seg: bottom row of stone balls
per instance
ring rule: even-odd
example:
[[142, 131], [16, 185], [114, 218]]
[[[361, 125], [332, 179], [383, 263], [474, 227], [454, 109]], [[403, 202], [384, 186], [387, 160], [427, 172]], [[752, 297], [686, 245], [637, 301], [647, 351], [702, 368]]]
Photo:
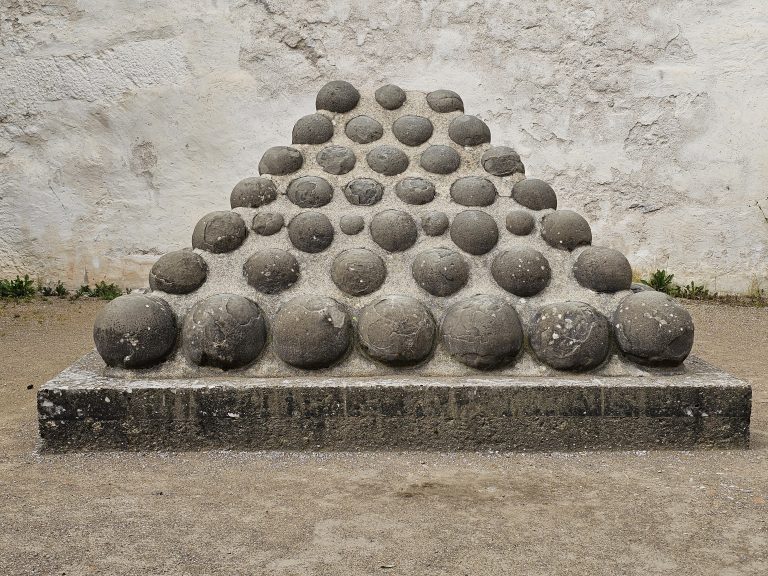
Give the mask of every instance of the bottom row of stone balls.
[[[583, 371], [595, 368], [609, 358], [614, 334], [621, 353], [636, 363], [653, 366], [678, 365], [689, 355], [693, 342], [693, 324], [689, 313], [672, 298], [659, 292], [642, 292], [626, 296], [613, 315], [613, 327], [607, 318], [589, 304], [572, 301], [545, 305], [535, 313], [528, 331], [528, 340], [533, 353], [542, 362], [558, 370]], [[182, 353], [192, 364], [229, 369], [244, 367], [256, 360], [267, 343], [268, 327], [262, 309], [249, 298], [232, 294], [216, 294], [197, 303], [185, 316], [181, 331]], [[159, 363], [173, 350], [177, 336], [176, 318], [167, 302], [153, 295], [131, 294], [114, 299], [97, 317], [93, 333], [97, 350], [107, 365], [128, 368], [143, 368]], [[457, 303], [446, 312], [439, 330], [444, 347], [453, 358], [470, 367], [487, 370], [511, 364], [524, 346], [524, 330], [515, 308], [498, 297], [480, 294]], [[285, 363], [303, 369], [326, 368], [343, 359], [353, 342], [352, 318], [344, 306], [334, 299], [321, 296], [300, 296], [282, 305], [271, 326], [273, 348]], [[439, 332], [435, 321], [427, 306], [410, 296], [393, 295], [382, 298], [362, 309], [356, 322], [360, 347], [370, 358], [391, 366], [413, 366], [430, 358]]]

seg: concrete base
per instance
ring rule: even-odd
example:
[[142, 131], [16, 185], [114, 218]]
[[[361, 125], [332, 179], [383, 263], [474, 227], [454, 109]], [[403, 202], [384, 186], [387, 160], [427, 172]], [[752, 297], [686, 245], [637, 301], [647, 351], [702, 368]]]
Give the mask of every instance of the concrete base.
[[642, 377], [608, 377], [582, 376], [501, 378], [480, 373], [475, 377], [423, 378], [409, 375], [369, 378], [296, 377], [292, 378], [234, 378], [128, 380], [103, 376], [104, 362], [92, 352], [43, 386], [38, 393], [39, 422], [43, 451], [111, 450], [187, 450], [212, 449], [265, 450], [358, 450], [381, 449], [451, 450], [569, 450], [660, 448], [744, 448], [748, 446], [751, 405], [751, 386], [695, 358], [689, 358], [683, 371], [653, 371]]

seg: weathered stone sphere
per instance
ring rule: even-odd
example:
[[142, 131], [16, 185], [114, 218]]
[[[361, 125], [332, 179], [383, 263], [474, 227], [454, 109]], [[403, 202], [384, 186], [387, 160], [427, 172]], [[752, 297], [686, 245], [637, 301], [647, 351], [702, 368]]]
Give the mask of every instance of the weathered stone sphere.
[[275, 184], [269, 178], [261, 177], [250, 177], [242, 180], [236, 184], [231, 193], [230, 202], [232, 208], [242, 207], [251, 208], [257, 208], [272, 202], [277, 198], [278, 193]]
[[383, 135], [383, 126], [375, 119], [365, 115], [361, 115], [351, 119], [346, 123], [345, 132], [348, 138], [359, 144], [366, 144], [380, 139]]
[[532, 320], [529, 332], [529, 341], [534, 353], [539, 360], [554, 368], [561, 370], [580, 371], [592, 369], [603, 363], [609, 355], [611, 346], [611, 328], [607, 319], [590, 305], [580, 302], [564, 302], [544, 306], [537, 311]]
[[433, 134], [433, 126], [431, 121], [427, 118], [415, 115], [406, 115], [395, 120], [392, 126], [392, 131], [395, 137], [402, 143], [409, 146], [417, 146], [422, 144], [428, 140]]
[[294, 204], [303, 208], [316, 208], [321, 207], [327, 204], [332, 200], [333, 194], [333, 189], [330, 183], [322, 177], [314, 176], [303, 176], [291, 181], [288, 185], [286, 190], [286, 194], [289, 200]]
[[247, 235], [247, 228], [242, 218], [236, 212], [220, 211], [215, 211], [204, 216], [196, 225], [192, 237], [192, 247], [215, 253], [222, 253], [234, 250], [242, 244]]
[[383, 259], [371, 251], [363, 248], [344, 250], [334, 259], [331, 269], [331, 278], [338, 288], [347, 294], [354, 296], [359, 296], [369, 294], [379, 289], [386, 277], [386, 268]]
[[382, 199], [384, 192], [384, 186], [379, 182], [370, 178], [356, 178], [346, 184], [343, 189], [345, 196], [351, 205], [370, 206], [376, 204]]
[[343, 357], [350, 345], [352, 336], [352, 325], [350, 317], [343, 305], [331, 298], [319, 296], [300, 296], [282, 305], [275, 317], [272, 330], [274, 349], [279, 358], [290, 365], [306, 369], [315, 369], [329, 367]]
[[432, 201], [434, 199], [436, 192], [434, 184], [426, 179], [415, 177], [409, 177], [398, 182], [395, 186], [395, 194], [404, 202], [414, 205], [422, 205]]
[[557, 209], [557, 197], [552, 187], [547, 183], [539, 179], [532, 178], [528, 178], [515, 183], [512, 189], [512, 198], [518, 203], [527, 208], [532, 210]]
[[654, 291], [645, 291], [629, 295], [621, 301], [613, 317], [617, 342], [622, 353], [633, 362], [650, 366], [673, 366], [681, 364], [689, 354], [692, 348], [694, 339], [694, 324], [688, 311], [668, 295]]
[[406, 93], [398, 86], [391, 84], [387, 84], [376, 90], [374, 96], [379, 105], [388, 110], [394, 110], [400, 108], [404, 103], [406, 99]]
[[464, 111], [464, 106], [461, 97], [455, 92], [448, 90], [437, 90], [427, 94], [426, 99], [429, 106], [433, 111], [445, 113], [456, 111]]
[[302, 212], [294, 217], [288, 224], [288, 232], [289, 238], [294, 246], [302, 251], [310, 253], [317, 253], [321, 252], [330, 246], [334, 237], [334, 228], [330, 221], [326, 215], [318, 212]]
[[380, 247], [390, 252], [400, 252], [408, 249], [415, 243], [418, 233], [415, 221], [407, 212], [394, 209], [390, 209], [378, 213], [374, 216], [369, 226], [371, 237]]
[[431, 145], [424, 150], [420, 156], [420, 164], [423, 169], [429, 172], [439, 174], [448, 174], [454, 172], [459, 168], [461, 161], [459, 154], [455, 149], [449, 146], [441, 145]]
[[199, 302], [189, 310], [184, 320], [182, 331], [182, 349], [185, 356], [191, 363], [201, 366], [211, 366], [224, 369], [232, 369], [242, 367], [254, 361], [264, 348], [267, 336], [267, 329], [264, 316], [259, 306], [248, 298], [233, 294], [216, 294]]
[[301, 118], [295, 123], [292, 133], [292, 144], [322, 144], [330, 140], [333, 136], [334, 130], [332, 121], [327, 117], [321, 114], [310, 114]]
[[93, 330], [93, 337], [96, 349], [107, 365], [122, 368], [142, 368], [154, 365], [162, 361], [173, 349], [177, 336], [176, 321], [172, 310], [166, 301], [152, 295], [130, 294], [121, 296], [109, 302], [96, 318]]
[[258, 165], [259, 174], [286, 175], [295, 172], [301, 168], [303, 164], [303, 156], [300, 151], [292, 147], [280, 146], [276, 146], [268, 149], [263, 155]]
[[275, 248], [260, 250], [248, 258], [243, 267], [244, 275], [249, 285], [264, 294], [276, 294], [289, 288], [299, 280], [300, 266], [295, 257], [287, 251]]
[[474, 255], [482, 255], [491, 250], [498, 243], [499, 233], [495, 220], [487, 213], [477, 210], [466, 210], [455, 216], [450, 227], [450, 236], [454, 243], [465, 252]]
[[284, 224], [284, 218], [282, 214], [270, 212], [259, 212], [254, 217], [252, 221], [252, 229], [258, 234], [262, 236], [270, 236], [275, 234], [283, 228]]
[[339, 227], [344, 234], [349, 235], [355, 235], [359, 233], [364, 229], [365, 225], [363, 217], [358, 215], [343, 215], [339, 221]]
[[531, 214], [523, 210], [513, 210], [508, 213], [505, 220], [505, 224], [508, 231], [515, 235], [522, 236], [530, 234], [535, 229], [535, 219]]
[[474, 176], [468, 176], [455, 180], [450, 187], [450, 196], [455, 202], [464, 206], [488, 206], [494, 203], [496, 199], [497, 193], [495, 185], [485, 178]]
[[435, 322], [430, 312], [422, 303], [412, 297], [401, 295], [392, 295], [383, 297], [367, 306], [360, 313], [358, 323], [358, 332], [360, 344], [363, 351], [374, 360], [394, 366], [414, 365], [424, 360], [431, 354], [434, 344], [436, 331]]
[[351, 149], [346, 147], [333, 145], [324, 148], [317, 153], [316, 158], [317, 162], [325, 172], [336, 175], [346, 174], [353, 169], [356, 163], [356, 157]]
[[491, 142], [491, 133], [489, 127], [480, 119], [475, 116], [467, 115], [462, 115], [454, 118], [449, 126], [448, 134], [453, 141], [462, 146], [475, 146]]
[[592, 239], [591, 229], [587, 221], [576, 212], [568, 210], [557, 210], [544, 216], [541, 221], [541, 236], [551, 247], [571, 251], [580, 246], [590, 244]]
[[631, 266], [626, 257], [621, 252], [608, 248], [591, 246], [584, 249], [578, 257], [573, 268], [574, 276], [580, 284], [597, 292], [614, 292], [630, 289], [632, 281], [632, 271]]
[[427, 236], [442, 236], [449, 227], [449, 221], [448, 217], [445, 213], [438, 211], [430, 211], [423, 215], [421, 219], [421, 223], [422, 229]]
[[432, 295], [442, 297], [453, 294], [465, 286], [469, 278], [470, 268], [465, 258], [456, 251], [446, 248], [439, 247], [426, 250], [417, 255], [412, 265], [412, 274], [418, 285]]
[[357, 106], [360, 98], [360, 94], [356, 88], [351, 84], [345, 81], [336, 80], [326, 83], [319, 91], [316, 97], [316, 109], [321, 110], [328, 110], [333, 112], [342, 113], [348, 112]]
[[519, 173], [524, 173], [524, 166], [517, 152], [511, 148], [504, 146], [496, 146], [487, 150], [481, 157], [481, 163], [484, 169], [491, 174], [498, 176], [504, 176]]
[[535, 249], [522, 247], [505, 251], [495, 257], [491, 266], [491, 273], [497, 284], [505, 290], [520, 297], [529, 297], [540, 293], [549, 283], [551, 276], [551, 269], [546, 257]]
[[524, 340], [523, 328], [517, 313], [513, 307], [499, 298], [489, 295], [479, 294], [457, 303], [448, 310], [441, 324], [442, 341], [449, 354], [458, 361], [470, 367], [481, 369], [493, 369], [511, 362], [522, 348]]
[[149, 279], [149, 285], [152, 290], [158, 290], [174, 294], [186, 294], [194, 291], [203, 284], [207, 276], [207, 264], [201, 256], [190, 250], [179, 250], [165, 254], [158, 259], [150, 270]]
[[409, 162], [407, 155], [401, 150], [392, 146], [382, 145], [368, 152], [366, 159], [368, 164], [371, 169], [381, 174], [392, 176], [402, 173], [407, 169]]

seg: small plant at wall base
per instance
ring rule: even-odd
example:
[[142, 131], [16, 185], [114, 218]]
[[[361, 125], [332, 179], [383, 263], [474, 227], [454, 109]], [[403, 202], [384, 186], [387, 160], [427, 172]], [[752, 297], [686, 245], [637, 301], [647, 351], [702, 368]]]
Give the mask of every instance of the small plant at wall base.
[[649, 286], [657, 291], [669, 294], [673, 292], [675, 285], [673, 282], [674, 274], [669, 274], [664, 270], [656, 270], [647, 280], [642, 278], [641, 283]]
[[112, 283], [107, 284], [105, 281], [98, 282], [92, 289], [89, 285], [83, 285], [78, 288], [71, 297], [72, 301], [83, 297], [92, 297], [104, 300], [113, 300], [122, 294], [122, 291], [116, 284]]
[[36, 294], [35, 282], [26, 275], [22, 278], [17, 275], [15, 279], [11, 280], [0, 279], [0, 298], [23, 299], [30, 299]]

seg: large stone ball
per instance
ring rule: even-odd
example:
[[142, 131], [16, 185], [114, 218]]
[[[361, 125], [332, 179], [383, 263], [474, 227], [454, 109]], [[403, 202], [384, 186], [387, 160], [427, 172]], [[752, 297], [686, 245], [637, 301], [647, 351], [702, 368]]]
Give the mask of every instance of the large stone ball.
[[429, 172], [439, 174], [448, 174], [454, 172], [459, 168], [461, 161], [459, 154], [454, 148], [444, 145], [431, 145], [424, 150], [420, 156], [420, 164], [423, 169]]
[[518, 203], [527, 208], [532, 210], [557, 209], [557, 197], [552, 187], [547, 183], [541, 180], [533, 178], [527, 178], [516, 183], [512, 189], [512, 198]]
[[421, 219], [421, 223], [422, 229], [427, 236], [442, 236], [449, 227], [449, 218], [444, 212], [436, 211], [431, 211], [424, 214]]
[[151, 290], [158, 290], [174, 294], [186, 294], [194, 291], [203, 284], [207, 276], [207, 264], [201, 256], [190, 250], [178, 250], [163, 255], [154, 264], [149, 275], [149, 282]]
[[494, 279], [503, 289], [520, 297], [529, 297], [540, 293], [549, 283], [551, 276], [551, 269], [549, 263], [542, 253], [534, 249], [521, 247], [505, 251], [494, 258], [491, 267], [491, 272]]
[[236, 184], [231, 193], [230, 202], [232, 208], [242, 207], [249, 208], [257, 208], [272, 202], [277, 198], [278, 194], [277, 188], [271, 179], [264, 177], [250, 177], [242, 180]]
[[244, 263], [243, 270], [248, 284], [260, 292], [267, 294], [276, 294], [289, 288], [299, 279], [300, 269], [299, 263], [293, 255], [284, 250], [274, 248], [272, 249], [265, 249], [254, 254]]
[[335, 257], [331, 267], [331, 278], [338, 288], [347, 294], [354, 296], [360, 296], [369, 294], [379, 289], [385, 280], [386, 276], [386, 268], [383, 259], [371, 251], [363, 248], [345, 250]]
[[495, 185], [490, 181], [485, 178], [474, 176], [468, 176], [455, 180], [450, 187], [450, 197], [457, 203], [464, 206], [488, 206], [496, 202], [497, 192]]
[[454, 91], [441, 89], [428, 93], [426, 97], [427, 102], [430, 108], [436, 112], [446, 113], [456, 111], [464, 112], [464, 106], [461, 97]]
[[333, 136], [334, 130], [332, 121], [327, 117], [321, 114], [310, 114], [299, 119], [293, 127], [292, 136], [292, 144], [322, 144], [330, 140]]
[[371, 169], [383, 175], [392, 176], [402, 173], [407, 169], [409, 162], [407, 155], [401, 150], [395, 147], [387, 145], [382, 145], [371, 150], [366, 156], [367, 163]]
[[316, 109], [321, 110], [327, 110], [339, 113], [344, 113], [349, 111], [356, 107], [360, 99], [360, 93], [353, 85], [345, 81], [337, 80], [326, 83], [319, 91], [316, 97]]
[[192, 237], [192, 247], [215, 253], [224, 253], [237, 249], [243, 242], [247, 235], [247, 228], [241, 216], [234, 212], [222, 211], [216, 211], [205, 215], [195, 226]]
[[541, 236], [551, 247], [571, 251], [580, 246], [590, 244], [592, 239], [591, 229], [587, 221], [576, 212], [568, 210], [557, 210], [544, 216], [541, 221]]
[[384, 186], [379, 182], [370, 178], [356, 178], [347, 183], [343, 189], [344, 194], [350, 204], [364, 206], [371, 206], [381, 201], [384, 194]]
[[317, 153], [316, 158], [317, 162], [325, 172], [336, 175], [346, 174], [353, 169], [356, 163], [356, 157], [351, 149], [346, 147], [333, 145], [324, 148]]
[[93, 337], [96, 349], [107, 365], [122, 368], [145, 368], [161, 362], [173, 349], [177, 334], [176, 321], [172, 310], [168, 303], [158, 297], [151, 295], [131, 294], [121, 296], [108, 303], [96, 318], [93, 330]]
[[524, 166], [518, 153], [511, 148], [504, 146], [496, 146], [488, 149], [481, 157], [481, 164], [486, 171], [495, 176], [505, 176], [525, 172]]
[[303, 164], [303, 156], [300, 151], [292, 147], [280, 146], [276, 146], [268, 149], [263, 155], [258, 166], [259, 175], [269, 174], [274, 175], [286, 175], [295, 172], [301, 168]]
[[487, 213], [477, 210], [466, 210], [455, 216], [450, 227], [450, 236], [454, 243], [465, 252], [474, 255], [481, 255], [490, 251], [498, 243], [499, 233], [495, 220]]
[[436, 194], [436, 190], [434, 184], [426, 179], [415, 177], [408, 177], [398, 182], [395, 186], [395, 193], [403, 202], [414, 205], [422, 205], [431, 202], [434, 198]]
[[406, 212], [400, 210], [390, 209], [378, 213], [374, 216], [369, 227], [372, 239], [382, 248], [390, 252], [400, 252], [408, 249], [414, 244], [418, 236], [417, 226], [412, 216]]
[[289, 238], [294, 246], [302, 251], [310, 253], [317, 253], [321, 252], [329, 247], [333, 241], [334, 235], [334, 229], [332, 224], [325, 214], [318, 212], [302, 212], [294, 217], [288, 224], [288, 232]]
[[345, 127], [345, 132], [348, 138], [359, 144], [367, 144], [375, 141], [379, 139], [383, 136], [383, 126], [375, 119], [365, 115], [361, 115], [351, 119], [347, 123]]
[[626, 257], [620, 252], [610, 248], [590, 246], [584, 249], [579, 255], [573, 267], [574, 276], [580, 284], [597, 292], [614, 292], [630, 289], [632, 281], [632, 271], [631, 266]]
[[391, 84], [387, 84], [377, 89], [374, 94], [375, 98], [379, 105], [388, 110], [394, 110], [400, 108], [404, 103], [406, 99], [406, 93], [398, 86]]
[[428, 140], [432, 136], [434, 128], [431, 121], [427, 118], [415, 115], [407, 115], [401, 117], [394, 121], [392, 128], [393, 135], [402, 143], [408, 146], [417, 146], [422, 144]]
[[319, 208], [329, 203], [333, 197], [333, 189], [330, 183], [326, 179], [316, 176], [303, 176], [291, 181], [288, 185], [286, 190], [286, 194], [289, 200], [294, 204], [302, 208]]
[[535, 229], [535, 219], [531, 214], [523, 210], [513, 210], [508, 213], [505, 220], [505, 224], [508, 231], [515, 235], [522, 236], [530, 234]]
[[475, 116], [467, 115], [463, 115], [455, 117], [449, 126], [448, 135], [456, 143], [462, 146], [475, 146], [491, 142], [491, 133], [489, 127], [480, 119]]
[[469, 278], [470, 268], [465, 258], [457, 252], [446, 248], [439, 247], [426, 250], [417, 255], [412, 266], [412, 274], [418, 285], [432, 295], [441, 297], [453, 294], [465, 286]]

